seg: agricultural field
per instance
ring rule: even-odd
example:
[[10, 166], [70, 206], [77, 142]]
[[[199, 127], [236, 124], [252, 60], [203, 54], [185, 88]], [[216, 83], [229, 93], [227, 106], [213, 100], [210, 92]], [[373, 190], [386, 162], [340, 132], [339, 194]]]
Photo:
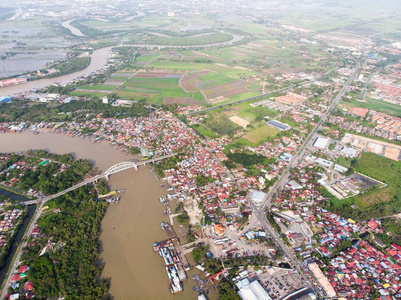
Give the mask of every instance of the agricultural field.
[[70, 93], [71, 96], [82, 97], [95, 97], [100, 98], [108, 95], [108, 92], [97, 91], [93, 90], [75, 90]]
[[115, 86], [109, 85], [81, 85], [83, 86], [79, 86], [78, 90], [88, 90], [105, 91], [113, 91], [115, 88]]
[[[150, 102], [157, 104], [163, 104], [165, 98], [186, 98], [190, 98], [198, 102], [198, 106], [204, 104], [203, 100], [196, 92], [185, 92], [179, 85], [180, 76], [173, 76], [165, 75], [161, 77], [159, 76], [151, 76], [151, 74], [144, 74], [142, 75], [137, 75], [131, 78], [116, 90], [117, 95], [124, 99], [131, 99], [135, 100], [146, 99]], [[168, 99], [166, 103], [173, 103], [172, 99]], [[185, 99], [176, 99], [177, 102], [181, 102]]]
[[188, 45], [200, 45], [213, 44], [225, 42], [232, 40], [233, 36], [229, 34], [223, 33], [211, 33], [207, 34], [198, 35], [190, 36], [185, 36], [181, 37], [161, 36], [150, 35], [147, 39], [143, 41], [144, 44], [167, 45], [175, 46]]

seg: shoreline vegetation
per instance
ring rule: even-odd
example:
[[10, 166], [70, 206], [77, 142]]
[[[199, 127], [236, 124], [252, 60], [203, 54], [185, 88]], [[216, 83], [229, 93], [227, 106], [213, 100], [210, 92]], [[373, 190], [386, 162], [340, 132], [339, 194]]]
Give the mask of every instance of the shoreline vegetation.
[[[103, 266], [99, 264], [100, 246], [99, 242], [100, 230], [100, 225], [108, 205], [106, 201], [98, 201], [96, 191], [104, 193], [110, 190], [105, 183], [101, 182], [97, 186], [87, 185], [48, 202], [45, 211], [37, 221], [39, 231], [38, 235], [31, 235], [21, 257], [21, 264], [29, 265], [27, 277], [33, 284], [35, 288], [35, 297], [41, 299], [52, 297], [61, 297], [95, 299], [99, 299], [108, 292], [108, 282], [104, 279], [99, 279]], [[29, 179], [29, 188], [35, 187], [46, 194], [53, 194], [69, 187], [81, 180], [88, 174], [94, 174], [96, 171], [88, 160], [77, 160], [70, 154], [59, 155], [42, 150], [31, 150], [26, 152], [27, 156], [10, 154], [8, 160], [2, 163], [2, 169], [13, 163], [26, 161], [27, 165], [20, 177], [21, 187], [25, 187], [24, 182]], [[33, 166], [44, 159], [58, 161], [40, 165], [37, 169]], [[57, 168], [61, 164], [69, 166], [60, 173]], [[9, 286], [8, 292], [12, 293], [18, 291]], [[13, 239], [17, 233], [22, 220], [16, 228]], [[4, 258], [0, 257], [0, 264]]]

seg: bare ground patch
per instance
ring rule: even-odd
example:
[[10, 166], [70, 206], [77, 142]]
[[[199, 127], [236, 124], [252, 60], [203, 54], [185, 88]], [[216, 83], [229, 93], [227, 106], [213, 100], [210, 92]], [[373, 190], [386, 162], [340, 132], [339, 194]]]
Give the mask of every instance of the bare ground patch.
[[184, 75], [184, 76], [181, 80], [181, 84], [184, 89], [189, 92], [194, 92], [198, 91], [198, 85], [202, 83], [202, 82], [199, 78], [199, 77], [209, 73], [210, 72], [206, 70], [204, 71], [198, 72]]
[[163, 101], [163, 104], [166, 105], [172, 104], [187, 105], [199, 105], [199, 102], [196, 100], [192, 98], [188, 97], [165, 97]]
[[213, 99], [218, 97], [222, 97], [229, 98], [233, 96], [249, 92], [250, 90], [246, 88], [245, 84], [243, 81], [237, 80], [238, 81], [230, 82], [225, 84], [206, 87], [201, 87], [204, 93], [208, 99]]

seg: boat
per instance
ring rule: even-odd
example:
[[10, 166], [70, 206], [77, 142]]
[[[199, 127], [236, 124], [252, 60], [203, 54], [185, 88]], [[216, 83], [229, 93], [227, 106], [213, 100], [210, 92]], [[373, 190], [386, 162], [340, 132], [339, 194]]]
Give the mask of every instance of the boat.
[[166, 241], [156, 242], [154, 243], [153, 246], [154, 251], [159, 251], [160, 248], [165, 245], [170, 241], [168, 240], [164, 240]]
[[167, 226], [168, 226], [168, 223], [164, 222], [161, 223], [161, 228], [164, 232], [165, 231]]
[[107, 203], [114, 204], [119, 203], [121, 197], [120, 196], [118, 197], [111, 197], [105, 198], [105, 200]]
[[178, 275], [177, 269], [175, 264], [173, 265], [167, 266], [166, 269], [168, 276], [170, 280], [170, 292], [173, 294], [179, 293], [183, 291], [183, 287]]

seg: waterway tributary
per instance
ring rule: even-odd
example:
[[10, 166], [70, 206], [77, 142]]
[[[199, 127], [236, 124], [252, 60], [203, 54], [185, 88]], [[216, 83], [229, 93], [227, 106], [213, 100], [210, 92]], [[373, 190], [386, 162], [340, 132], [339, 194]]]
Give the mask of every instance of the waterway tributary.
[[[14, 239], [14, 241], [9, 251], [10, 251], [8, 256], [6, 262], [5, 266], [0, 270], [0, 283], [3, 281], [12, 261], [12, 258], [16, 252], [18, 248], [18, 242], [20, 242], [23, 237], [24, 233], [28, 226], [34, 214], [37, 205], [32, 205], [28, 207], [27, 214], [23, 222], [23, 223]], [[29, 201], [30, 199], [20, 195], [12, 193], [6, 190], [2, 190], [0, 186], [0, 195], [3, 195], [12, 200], [19, 202]]]
[[[160, 229], [160, 221], [168, 221], [163, 215], [163, 207], [158, 201], [159, 197], [166, 194], [166, 190], [160, 186], [161, 182], [157, 180], [155, 174], [147, 167], [142, 167], [137, 171], [131, 169], [111, 176], [110, 183], [112, 189], [126, 189], [119, 204], [109, 206], [106, 214], [102, 222], [102, 232], [100, 240], [102, 247], [100, 258], [104, 264], [103, 277], [110, 279], [111, 285], [110, 290], [114, 299], [196, 299], [197, 294], [192, 291], [192, 272], [188, 273], [189, 280], [184, 286], [184, 293], [172, 296], [169, 291], [169, 282], [162, 258], [152, 248], [153, 242], [166, 239], [168, 235]], [[78, 138], [72, 138], [62, 134], [42, 133], [34, 136], [30, 131], [17, 134], [8, 133], [0, 134], [0, 152], [18, 152], [33, 149], [45, 149], [59, 154], [68, 153], [74, 153], [77, 159], [90, 159], [99, 170], [104, 170], [116, 163], [132, 158], [121, 153], [114, 147], [109, 146], [105, 143], [97, 144]]]

